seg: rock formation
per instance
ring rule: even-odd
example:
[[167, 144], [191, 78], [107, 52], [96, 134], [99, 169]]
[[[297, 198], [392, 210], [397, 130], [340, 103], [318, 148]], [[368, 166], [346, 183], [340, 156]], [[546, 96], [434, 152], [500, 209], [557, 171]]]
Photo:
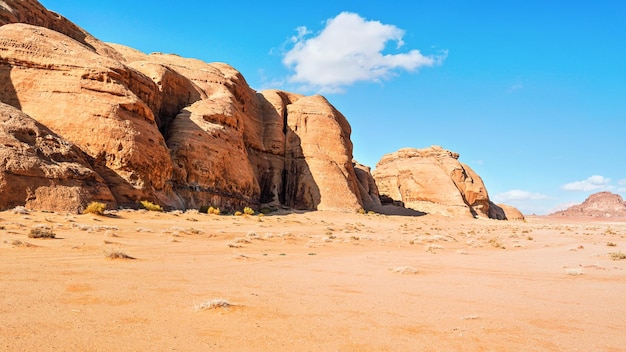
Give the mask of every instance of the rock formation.
[[26, 115], [13, 107], [0, 102], [0, 209], [12, 208], [19, 205], [38, 209], [80, 211], [92, 198], [112, 204], [116, 202], [103, 179], [93, 171], [87, 156], [76, 147]]
[[[139, 200], [147, 199], [170, 208], [182, 209], [210, 205], [233, 209], [249, 206], [285, 206], [303, 209], [355, 211], [363, 206], [358, 182], [352, 162], [351, 130], [346, 118], [321, 96], [307, 97], [280, 91], [256, 92], [250, 88], [241, 74], [225, 63], [210, 63], [164, 54], [145, 54], [120, 45], [102, 43], [63, 17], [49, 11], [34, 0], [4, 0], [0, 5], [0, 101], [20, 110], [75, 146], [88, 160], [94, 179], [102, 180], [109, 192], [91, 192], [91, 199], [109, 202], [113, 206], [135, 206]], [[80, 209], [86, 199], [67, 205], [67, 209]]]
[[591, 195], [581, 204], [570, 207], [565, 210], [556, 212], [549, 215], [552, 216], [578, 217], [585, 218], [626, 218], [626, 203], [620, 195], [609, 192], [600, 192]]
[[375, 181], [371, 173], [371, 168], [361, 164], [356, 161], [353, 161], [354, 168], [358, 183], [360, 195], [364, 209], [367, 210], [381, 211], [382, 204], [380, 198], [379, 191]]
[[418, 149], [408, 148], [386, 155], [379, 161], [373, 174], [381, 196], [396, 202], [401, 202], [406, 207], [417, 211], [459, 217], [475, 217], [496, 218], [490, 211], [490, 201], [485, 187], [481, 178], [468, 166], [458, 161], [459, 154], [443, 149], [437, 145], [424, 149]]

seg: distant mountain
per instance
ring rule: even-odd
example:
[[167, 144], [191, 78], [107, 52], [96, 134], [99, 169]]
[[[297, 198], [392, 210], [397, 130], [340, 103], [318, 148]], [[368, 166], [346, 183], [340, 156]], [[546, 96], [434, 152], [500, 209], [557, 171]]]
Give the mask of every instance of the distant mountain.
[[601, 192], [590, 195], [582, 204], [572, 206], [564, 210], [550, 214], [550, 216], [585, 217], [586, 218], [626, 218], [626, 203], [620, 195], [609, 192]]

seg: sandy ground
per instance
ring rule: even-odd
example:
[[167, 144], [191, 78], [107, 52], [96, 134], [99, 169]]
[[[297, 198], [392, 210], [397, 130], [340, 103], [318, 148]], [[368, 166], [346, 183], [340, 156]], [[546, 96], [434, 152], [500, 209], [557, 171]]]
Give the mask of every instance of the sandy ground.
[[[624, 351], [626, 347], [626, 260], [612, 260], [610, 253], [626, 252], [626, 223], [586, 222], [563, 219], [530, 218], [525, 222], [505, 222], [490, 220], [458, 220], [434, 216], [408, 217], [317, 212], [261, 217], [220, 216], [192, 213], [161, 213], [142, 211], [121, 211], [105, 216], [34, 212], [19, 215], [9, 211], [0, 213], [0, 350], [7, 351]], [[35, 227], [49, 227], [57, 239], [29, 239], [28, 234]], [[231, 306], [200, 309], [219, 298]], [[123, 253], [135, 259], [108, 259], [112, 252]]]

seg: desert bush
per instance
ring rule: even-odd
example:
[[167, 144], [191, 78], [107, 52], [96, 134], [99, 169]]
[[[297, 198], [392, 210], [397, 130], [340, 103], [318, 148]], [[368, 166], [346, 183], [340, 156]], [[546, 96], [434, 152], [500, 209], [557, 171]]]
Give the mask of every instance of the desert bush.
[[357, 212], [360, 214], [362, 214], [362, 215], [366, 214], [366, 213], [365, 209], [361, 208], [359, 208]]
[[33, 238], [55, 238], [56, 234], [51, 230], [46, 228], [40, 227], [36, 227], [38, 228], [32, 228], [29, 233], [28, 237]]
[[618, 246], [617, 245], [617, 244], [613, 242], [607, 242], [607, 244], [605, 245], [612, 247]]
[[491, 245], [496, 248], [500, 248], [505, 249], [505, 246], [501, 243], [499, 239], [494, 237], [494, 238], [489, 239], [488, 242]]
[[615, 252], [609, 253], [609, 256], [614, 260], [622, 260], [626, 259], [626, 254], [621, 252]]
[[155, 211], [162, 212], [163, 210], [161, 206], [159, 205], [146, 200], [144, 200], [140, 202], [142, 207], [147, 210], [151, 211]]
[[83, 213], [89, 213], [97, 215], [103, 215], [105, 210], [106, 210], [106, 205], [105, 203], [97, 202], [92, 202], [84, 209]]
[[221, 211], [220, 208], [215, 208], [211, 206], [206, 213], [216, 215], [221, 215]]
[[105, 251], [105, 257], [111, 259], [135, 259], [122, 251], [118, 249], [110, 249]]
[[210, 309], [223, 308], [228, 308], [232, 306], [233, 305], [226, 300], [224, 299], [214, 299], [203, 303], [195, 305], [195, 310], [198, 311], [202, 311]]
[[21, 206], [17, 206], [12, 210], [14, 214], [27, 215], [29, 212], [25, 207]]
[[241, 216], [244, 214], [242, 212], [238, 211], [237, 211], [233, 214], [236, 216]]
[[255, 213], [255, 212], [252, 208], [248, 207], [245, 207], [243, 211], [244, 214], [249, 215], [254, 215]]

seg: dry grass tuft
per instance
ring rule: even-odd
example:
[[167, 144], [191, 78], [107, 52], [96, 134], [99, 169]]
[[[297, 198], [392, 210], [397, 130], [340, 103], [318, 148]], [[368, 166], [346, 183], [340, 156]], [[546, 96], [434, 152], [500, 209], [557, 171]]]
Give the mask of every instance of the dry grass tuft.
[[394, 273], [407, 274], [416, 274], [418, 273], [417, 269], [414, 268], [410, 266], [402, 266], [398, 267], [391, 269]]
[[130, 256], [123, 252], [119, 249], [109, 249], [105, 251], [105, 257], [109, 259], [114, 259], [133, 260], [137, 258], [135, 258]]
[[155, 211], [162, 212], [163, 210], [163, 208], [159, 205], [146, 200], [144, 200], [140, 202], [142, 207], [147, 210], [150, 211]]
[[610, 256], [612, 260], [622, 260], [626, 259], [626, 254], [621, 252], [613, 252], [609, 253], [609, 257]]
[[29, 235], [27, 236], [30, 238], [46, 238], [53, 239], [57, 236], [56, 235], [52, 230], [42, 227], [31, 228]]
[[198, 311], [202, 311], [211, 309], [224, 308], [224, 309], [229, 308], [233, 306], [234, 305], [224, 299], [214, 299], [203, 303], [195, 305], [195, 310]]

